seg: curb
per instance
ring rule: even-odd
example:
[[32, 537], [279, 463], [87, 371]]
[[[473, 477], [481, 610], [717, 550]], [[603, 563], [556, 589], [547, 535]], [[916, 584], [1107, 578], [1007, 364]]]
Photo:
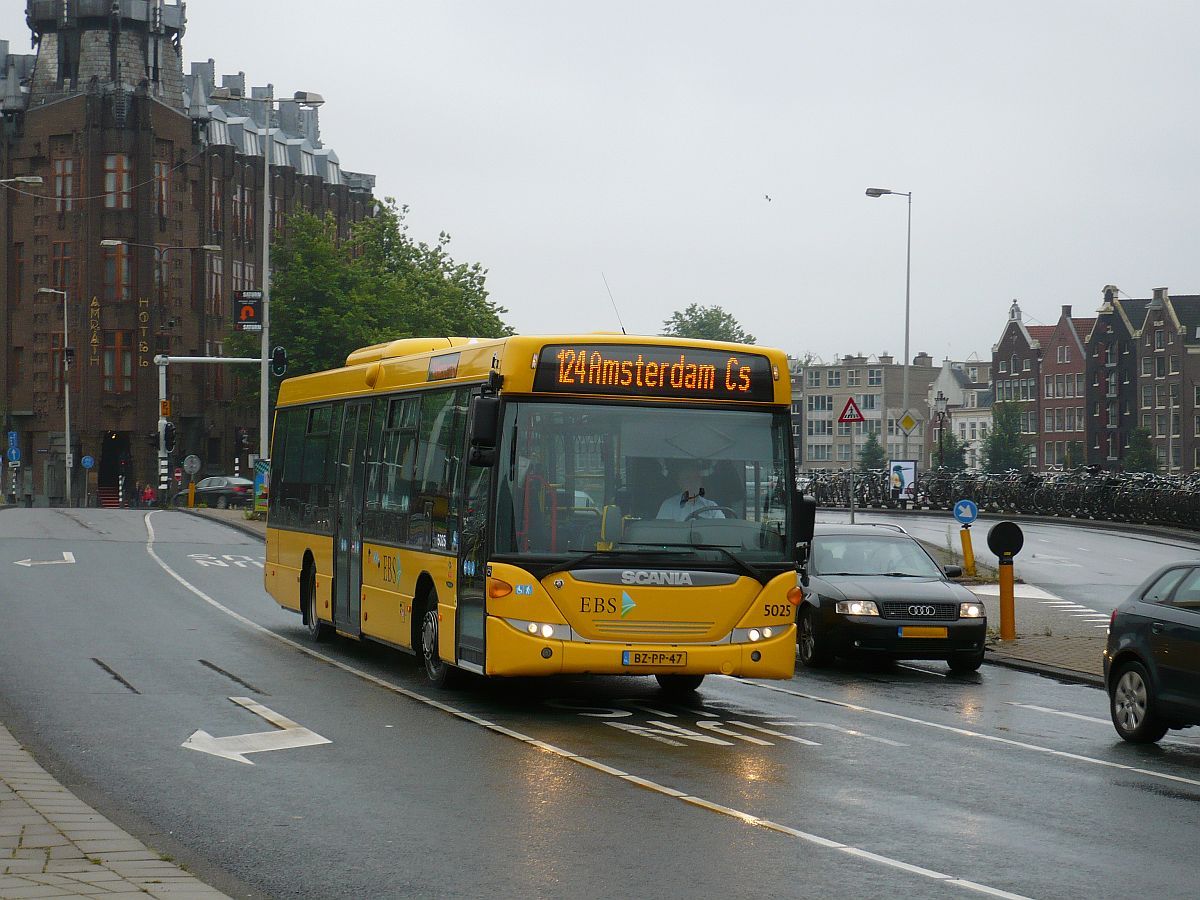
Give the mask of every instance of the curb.
[[1072, 682], [1101, 689], [1105, 688], [1103, 677], [1086, 672], [1011, 657], [997, 656], [991, 648], [985, 648], [985, 662], [1011, 669]]
[[193, 517], [225, 526], [231, 528], [258, 540], [265, 542], [265, 535], [250, 526], [242, 524], [236, 521], [230, 521], [209, 516], [201, 512], [184, 508], [176, 508], [174, 511], [186, 514]]

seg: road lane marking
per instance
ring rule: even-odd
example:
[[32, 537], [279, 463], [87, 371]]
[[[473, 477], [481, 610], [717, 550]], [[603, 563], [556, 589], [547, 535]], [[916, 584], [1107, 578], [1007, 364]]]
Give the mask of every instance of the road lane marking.
[[1082, 763], [1131, 772], [1154, 778], [1200, 787], [1200, 780], [1185, 777], [1082, 755], [935, 722], [797, 691], [777, 685], [753, 681], [735, 676], [716, 676], [757, 688], [784, 694], [853, 711], [881, 717], [947, 732], [964, 737], [976, 739]]
[[1016, 707], [1060, 716], [1073, 719], [1106, 725], [1111, 725], [1110, 720], [1059, 710], [1053, 709], [1031, 704], [1027, 704], [1014, 701], [1006, 701], [1007, 704]]
[[72, 551], [62, 551], [62, 559], [43, 561], [36, 561], [29, 558], [23, 560], [15, 561], [13, 564], [28, 568], [34, 566], [64, 565], [75, 564], [76, 560]]
[[330, 740], [259, 703], [248, 697], [230, 697], [229, 699], [275, 726], [277, 730], [237, 735], [218, 738], [203, 730], [197, 730], [181, 746], [186, 748], [249, 765], [255, 764], [246, 758], [246, 754], [330, 744]]
[[897, 667], [927, 675], [945, 678], [949, 676], [945, 673], [935, 672], [918, 667], [901, 663], [897, 663]]
[[1015, 900], [1032, 900], [1027, 897], [951, 875], [917, 867], [905, 862], [785, 826], [687, 793], [620, 770], [492, 722], [443, 702], [387, 681], [281, 635], [222, 604], [188, 581], [161, 558], [154, 549], [154, 533], [150, 511], [144, 519], [147, 530], [146, 552], [163, 571], [188, 591], [210, 606], [260, 634], [273, 639], [313, 659], [336, 668], [382, 689], [433, 708], [562, 759], [610, 776], [669, 798], [728, 817], [747, 825], [790, 836], [814, 845], [847, 853], [890, 868], [922, 875], [926, 878], [975, 892]]

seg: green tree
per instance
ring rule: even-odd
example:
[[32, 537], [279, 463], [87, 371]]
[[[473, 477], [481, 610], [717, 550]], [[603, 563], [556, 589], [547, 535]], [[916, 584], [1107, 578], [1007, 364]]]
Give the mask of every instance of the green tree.
[[720, 306], [703, 306], [692, 302], [685, 310], [675, 312], [663, 322], [663, 335], [688, 338], [751, 344], [756, 343], [756, 338], [744, 330], [734, 317]]
[[[935, 441], [933, 451], [935, 463], [940, 465], [947, 469], [960, 472], [966, 470], [966, 446], [952, 430], [946, 429], [939, 442]], [[940, 457], [941, 462], [937, 463]]]
[[1140, 427], [1132, 429], [1129, 434], [1128, 443], [1122, 461], [1123, 470], [1129, 472], [1158, 472], [1157, 454], [1151, 442], [1150, 430]]
[[858, 470], [864, 472], [878, 471], [886, 468], [886, 459], [885, 452], [876, 433], [872, 430], [859, 449], [859, 455]]
[[[442, 233], [435, 245], [413, 240], [404, 221], [408, 210], [389, 199], [381, 204], [376, 215], [355, 225], [349, 240], [339, 241], [334, 220], [302, 211], [290, 217], [285, 238], [273, 248], [270, 345], [287, 349], [290, 376], [341, 367], [350, 351], [366, 346], [405, 337], [456, 335], [476, 337], [498, 337], [514, 333], [501, 317], [508, 311], [489, 299], [485, 284], [486, 271], [478, 264], [457, 263], [448, 255], [449, 234]], [[238, 334], [227, 343], [231, 355], [258, 356], [258, 335]], [[245, 378], [238, 401], [248, 411], [257, 408], [258, 380]]]
[[1021, 410], [1017, 404], [1009, 402], [995, 403], [992, 408], [993, 422], [987, 438], [983, 442], [983, 470], [989, 473], [1000, 473], [1013, 469], [1024, 469], [1028, 464], [1029, 457], [1027, 444], [1021, 433]]

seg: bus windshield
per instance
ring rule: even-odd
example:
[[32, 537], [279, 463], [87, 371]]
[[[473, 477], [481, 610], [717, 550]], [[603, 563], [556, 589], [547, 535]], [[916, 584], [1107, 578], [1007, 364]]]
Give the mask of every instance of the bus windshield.
[[711, 563], [727, 567], [790, 562], [788, 531], [789, 460], [787, 436], [790, 425], [787, 413], [764, 410], [691, 408], [622, 403], [515, 402], [507, 403], [499, 449], [495, 537], [496, 554], [570, 557], [600, 553], [678, 558], [680, 564]]

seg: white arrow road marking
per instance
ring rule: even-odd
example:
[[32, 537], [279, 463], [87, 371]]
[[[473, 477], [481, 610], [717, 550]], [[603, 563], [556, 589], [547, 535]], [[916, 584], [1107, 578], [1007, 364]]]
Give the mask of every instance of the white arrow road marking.
[[249, 698], [241, 697], [229, 697], [231, 701], [258, 715], [281, 730], [217, 738], [202, 730], [196, 731], [180, 746], [250, 765], [254, 765], [244, 754], [305, 747], [333, 743], [327, 739]]
[[52, 565], [75, 564], [76, 561], [73, 553], [69, 551], [63, 551], [62, 556], [63, 558], [59, 560], [39, 561], [35, 561], [29, 558], [13, 562], [17, 565], [26, 567]]

